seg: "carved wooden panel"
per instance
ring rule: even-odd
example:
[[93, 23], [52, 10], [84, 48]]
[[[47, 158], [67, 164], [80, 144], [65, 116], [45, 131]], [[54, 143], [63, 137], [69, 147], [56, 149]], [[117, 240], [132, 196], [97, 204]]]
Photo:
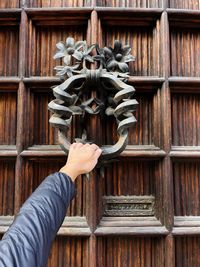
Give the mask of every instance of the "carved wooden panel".
[[49, 123], [50, 113], [47, 108], [47, 106], [50, 100], [53, 99], [53, 95], [50, 88], [44, 88], [34, 87], [30, 87], [28, 88], [27, 88], [29, 103], [28, 107], [29, 111], [29, 118], [27, 118], [28, 123], [27, 128], [30, 129], [29, 136], [29, 145], [50, 145], [57, 144], [57, 132], [55, 128], [50, 127]]
[[[109, 165], [106, 169], [105, 178], [105, 185], [104, 189], [105, 191], [105, 195], [150, 195], [155, 194], [156, 190], [156, 185], [159, 181], [159, 177], [154, 175], [158, 166], [158, 162], [150, 161], [143, 161], [124, 159], [125, 160], [121, 160], [113, 164], [112, 169]], [[155, 179], [158, 179], [156, 182]]]
[[99, 238], [98, 242], [97, 251], [97, 256], [99, 260], [97, 265], [98, 267], [102, 266], [109, 267], [125, 266], [134, 267], [159, 267], [164, 266], [164, 243], [162, 238], [146, 238], [142, 237], [138, 238], [120, 238], [114, 237], [116, 238]]
[[155, 98], [157, 97], [152, 94], [154, 93], [147, 93], [147, 92], [142, 94], [138, 93], [136, 98], [138, 102], [140, 104], [137, 109], [136, 112], [136, 116], [137, 122], [130, 131], [129, 140], [129, 144], [134, 145], [149, 145], [153, 144], [155, 139], [154, 136], [154, 124], [153, 126], [154, 120], [154, 106], [153, 106]]
[[15, 92], [9, 90], [1, 91], [4, 88], [0, 89], [0, 126], [1, 124], [0, 131], [0, 145], [15, 145], [16, 143], [16, 138], [17, 118], [17, 94], [16, 90]]
[[61, 266], [68, 266], [72, 267], [77, 266], [81, 266], [85, 267], [89, 266], [89, 262], [90, 262], [88, 250], [89, 250], [89, 243], [88, 239], [78, 238], [74, 239], [68, 238], [64, 237], [66, 238], [57, 238], [52, 247], [51, 252], [47, 266], [48, 267], [54, 267], [56, 262], [57, 263], [59, 262], [60, 267]]
[[200, 249], [200, 241], [199, 237], [190, 237], [184, 236], [186, 237], [177, 237], [175, 240], [175, 261], [176, 267], [182, 267], [189, 266], [198, 267], [200, 263], [199, 253]]
[[200, 124], [199, 116], [200, 108], [200, 94], [188, 93], [187, 94], [173, 93], [172, 95], [172, 99], [171, 103], [172, 107], [172, 144], [176, 146], [199, 146], [200, 144], [200, 130], [199, 132]]
[[0, 160], [0, 207], [0, 215], [13, 215], [14, 213], [14, 208], [15, 190], [15, 160], [8, 160], [10, 161], [4, 160]]
[[18, 52], [19, 46], [19, 38], [18, 33], [19, 35], [19, 30], [17, 24], [16, 26], [14, 25], [10, 26], [9, 23], [7, 25], [0, 22], [0, 76], [17, 76], [18, 74], [18, 70], [19, 56]]
[[170, 0], [170, 6], [171, 8], [184, 9], [200, 9], [200, 2], [197, 0], [185, 0], [181, 1], [177, 0]]
[[8, 0], [4, 1], [0, 1], [0, 8], [18, 8], [19, 6], [20, 0]]
[[174, 201], [175, 215], [180, 216], [192, 216], [190, 215], [196, 216], [200, 216], [200, 201], [199, 203], [200, 196], [199, 188], [200, 178], [200, 169], [199, 162], [175, 162], [173, 166], [174, 191]]
[[130, 0], [126, 1], [120, 0], [97, 0], [97, 5], [112, 7], [124, 7], [141, 8], [149, 8], [158, 7], [162, 7], [162, 5], [163, 1], [161, 0], [143, 1], [145, 0]]
[[128, 43], [132, 48], [132, 54], [136, 57], [136, 61], [130, 64], [130, 71], [132, 75], [146, 76], [150, 75], [154, 76], [155, 75], [159, 75], [159, 67], [158, 69], [159, 63], [159, 34], [157, 31], [155, 22], [153, 22], [149, 25], [138, 25], [135, 28], [135, 23], [126, 25], [119, 25], [116, 27], [113, 25], [107, 25], [105, 20], [105, 25], [103, 28], [103, 43], [109, 46], [109, 45], [113, 46], [114, 41], [118, 39], [124, 43]]
[[[197, 76], [197, 78], [200, 74], [199, 62], [200, 54], [199, 48], [200, 44], [200, 36], [199, 29], [194, 29], [190, 27], [190, 28], [183, 29], [179, 28], [172, 28], [171, 33], [171, 75], [174, 76]], [[179, 49], [176, 48], [178, 47]]]
[[53, 57], [56, 51], [56, 44], [61, 40], [65, 41], [66, 37], [69, 36], [75, 37], [79, 40], [85, 39], [86, 35], [86, 28], [82, 25], [77, 26], [75, 25], [67, 25], [67, 23], [61, 20], [61, 25], [57, 26], [55, 21], [52, 26], [51, 22], [37, 22], [36, 20], [36, 25], [33, 24], [33, 34], [31, 38], [31, 42], [29, 45], [29, 49], [30, 57], [31, 61], [29, 62], [28, 71], [29, 75], [42, 76], [55, 76], [54, 66], [58, 65], [59, 60], [54, 60]]
[[91, 0], [28, 0], [27, 3], [28, 6], [31, 7], [78, 7], [89, 6], [91, 4]]

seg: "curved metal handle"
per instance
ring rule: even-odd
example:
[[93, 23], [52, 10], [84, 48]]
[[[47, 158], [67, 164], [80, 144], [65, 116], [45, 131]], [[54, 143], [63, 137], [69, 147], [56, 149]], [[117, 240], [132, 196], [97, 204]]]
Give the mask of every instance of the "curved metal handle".
[[[101, 146], [102, 154], [101, 159], [106, 159], [115, 157], [124, 150], [127, 144], [128, 140], [128, 131], [129, 127], [133, 125], [136, 121], [136, 120], [132, 113], [135, 110], [138, 103], [135, 99], [130, 99], [130, 98], [136, 90], [131, 86], [126, 84], [117, 78], [112, 76], [111, 74], [103, 74], [99, 73], [98, 75], [102, 82], [105, 81], [113, 86], [117, 92], [114, 96], [113, 100], [117, 106], [113, 111], [113, 116], [115, 117], [118, 124], [117, 133], [118, 131], [119, 138], [116, 144], [111, 146]], [[71, 144], [65, 135], [65, 129], [70, 128], [71, 124], [71, 119], [74, 114], [75, 116], [75, 111], [72, 110], [76, 110], [75, 103], [78, 97], [77, 94], [71, 95], [65, 91], [69, 91], [74, 86], [81, 81], [84, 85], [85, 79], [89, 84], [87, 75], [78, 75], [68, 79], [67, 83], [58, 86], [53, 89], [54, 94], [57, 98], [49, 103], [49, 109], [54, 113], [50, 119], [50, 123], [55, 127], [59, 128], [59, 142], [63, 150], [67, 153]], [[82, 113], [80, 108], [81, 104], [77, 108], [77, 111], [80, 107], [79, 114]], [[103, 88], [101, 86], [101, 91]]]

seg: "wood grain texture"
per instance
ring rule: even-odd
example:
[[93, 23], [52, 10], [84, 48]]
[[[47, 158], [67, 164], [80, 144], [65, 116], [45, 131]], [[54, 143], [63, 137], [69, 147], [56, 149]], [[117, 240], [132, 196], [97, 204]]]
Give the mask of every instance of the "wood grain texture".
[[40, 88], [40, 86], [36, 87], [38, 88], [32, 89], [34, 88], [29, 88], [27, 89], [28, 93], [27, 103], [27, 107], [29, 111], [27, 114], [26, 118], [28, 123], [27, 128], [26, 126], [28, 132], [29, 129], [29, 138], [28, 142], [29, 146], [36, 145], [49, 145], [58, 144], [57, 130], [49, 124], [49, 119], [51, 115], [49, 111], [48, 110], [48, 103], [54, 98], [50, 88]]
[[19, 6], [19, 4], [20, 0], [1, 0], [0, 3], [0, 8], [18, 8]]
[[198, 0], [181, 0], [183, 1], [177, 0], [170, 0], [170, 8], [185, 9], [200, 9], [200, 1]]
[[79, 7], [88, 6], [90, 5], [92, 0], [27, 0], [27, 6], [30, 7]]
[[148, 76], [154, 76], [159, 75], [159, 43], [158, 33], [155, 27], [149, 26], [143, 27], [138, 24], [136, 28], [133, 21], [133, 25], [129, 25], [123, 26], [118, 25], [117, 27], [111, 25], [103, 27], [103, 45], [113, 46], [115, 40], [120, 40], [124, 45], [129, 44], [132, 49], [131, 54], [136, 57], [136, 61], [130, 63], [130, 71], [131, 75]]
[[[29, 196], [35, 189], [44, 179], [48, 175], [57, 171], [65, 164], [66, 160], [62, 157], [62, 158], [55, 160], [56, 159], [51, 159], [39, 158], [39, 160], [26, 160], [25, 163], [24, 172], [22, 175], [22, 185], [20, 189], [21, 203], [22, 204]], [[86, 185], [88, 181], [82, 177], [79, 177], [79, 179], [77, 179], [75, 184], [77, 189], [77, 193], [70, 206], [67, 211], [67, 215], [70, 216], [82, 216], [86, 214], [86, 204], [88, 205], [88, 203], [86, 203], [86, 199], [88, 193], [86, 190], [87, 186]]]
[[199, 189], [200, 179], [200, 169], [199, 162], [175, 162], [173, 165], [173, 172], [174, 194], [174, 212], [176, 216], [188, 216], [192, 215], [195, 216], [199, 216], [200, 214], [200, 201], [199, 203], [200, 195]]
[[134, 160], [123, 158], [116, 162], [106, 168], [105, 172], [104, 191], [105, 195], [154, 195], [156, 191], [156, 183], [158, 186], [158, 180], [156, 181], [155, 179], [160, 177], [155, 177], [155, 173], [158, 166], [158, 161], [144, 161]]
[[17, 120], [17, 116], [16, 111], [17, 113], [17, 93], [15, 92], [3, 91], [3, 93], [0, 89], [0, 145], [15, 145], [16, 143], [16, 132]]
[[200, 110], [200, 94], [188, 94], [172, 93], [172, 98], [171, 102], [172, 110], [172, 145], [177, 146], [199, 146], [200, 144], [200, 130], [199, 132], [200, 124], [200, 120], [199, 116]]
[[170, 38], [171, 60], [171, 75], [174, 76], [190, 76], [194, 77], [200, 75], [200, 68], [199, 64], [200, 58], [200, 34], [199, 29], [192, 29], [191, 27], [188, 29], [176, 28], [172, 28], [171, 31]]
[[164, 266], [164, 243], [162, 238], [146, 238], [142, 237], [136, 238], [122, 238], [117, 237], [113, 238], [98, 238], [97, 252], [97, 256], [98, 260], [97, 265], [99, 267], [103, 266], [106, 267], [116, 267], [120, 266], [135, 267], [159, 267]]
[[82, 26], [74, 26], [60, 25], [58, 28], [56, 25], [56, 21], [54, 21], [54, 25], [41, 26], [37, 26], [33, 28], [33, 34], [31, 38], [31, 42], [29, 45], [30, 60], [29, 65], [27, 68], [28, 75], [41, 76], [55, 76], [56, 74], [53, 68], [57, 65], [61, 65], [60, 60], [54, 60], [53, 57], [57, 49], [55, 44], [61, 41], [65, 41], [68, 36], [74, 37], [76, 41], [84, 39], [85, 40], [86, 29]]
[[18, 74], [18, 63], [19, 59], [18, 59], [19, 39], [19, 30], [18, 26], [14, 26], [2, 25], [0, 23], [0, 76], [17, 76]]
[[191, 267], [196, 267], [200, 266], [200, 259], [199, 255], [200, 247], [200, 241], [199, 237], [179, 237], [175, 238], [175, 261], [176, 267], [188, 267], [193, 266]]
[[54, 242], [53, 246], [52, 247], [47, 267], [64, 266], [68, 266], [73, 267], [77, 266], [78, 267], [88, 267], [89, 265], [89, 260], [90, 262], [88, 251], [89, 244], [88, 239], [72, 238], [57, 238]]
[[13, 215], [14, 211], [14, 205], [15, 187], [15, 162], [14, 160], [6, 161], [5, 160], [1, 160], [0, 163], [0, 215]]
[[158, 7], [162, 7], [162, 5], [163, 1], [161, 0], [151, 0], [153, 1], [147, 0], [148, 1], [144, 0], [97, 0], [97, 5], [101, 6], [116, 7], [125, 7], [142, 8], [147, 8]]

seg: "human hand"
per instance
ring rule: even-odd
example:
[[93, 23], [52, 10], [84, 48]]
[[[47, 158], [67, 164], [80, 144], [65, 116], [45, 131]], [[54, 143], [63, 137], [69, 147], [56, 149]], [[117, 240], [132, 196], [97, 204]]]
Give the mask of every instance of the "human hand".
[[70, 147], [67, 161], [65, 165], [60, 170], [60, 172], [62, 172], [66, 174], [71, 177], [72, 180], [74, 181], [78, 175], [90, 172], [95, 166], [97, 163], [98, 159], [102, 152], [102, 151], [97, 145], [93, 144], [91, 144], [73, 143]]

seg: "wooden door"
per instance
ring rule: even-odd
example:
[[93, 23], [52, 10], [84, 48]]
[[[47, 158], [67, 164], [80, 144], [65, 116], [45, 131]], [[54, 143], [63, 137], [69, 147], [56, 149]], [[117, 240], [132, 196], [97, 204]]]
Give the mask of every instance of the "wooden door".
[[[102, 45], [113, 45], [115, 38], [129, 44], [132, 48], [132, 53], [136, 58], [135, 64], [130, 64], [131, 76], [129, 81], [136, 89], [135, 96], [139, 103], [136, 115], [137, 123], [130, 131], [129, 145], [116, 161], [106, 166], [102, 176], [97, 170], [91, 173], [89, 181], [82, 176], [76, 181], [77, 193], [69, 209], [65, 220], [52, 247], [48, 267], [80, 266], [89, 267], [200, 267], [200, 261], [200, 142], [200, 78], [200, 4], [199, 0], [58, 0], [0, 0], [0, 164], [0, 232], [3, 234], [24, 201], [39, 184], [46, 175], [59, 169], [67, 159], [58, 144], [56, 130], [50, 127], [48, 120], [50, 115], [47, 109], [48, 102], [53, 98], [51, 86], [60, 83], [52, 68], [60, 62], [53, 60], [57, 42], [71, 36], [78, 40], [86, 39], [90, 44], [98, 42]], [[102, 125], [93, 117], [90, 126], [90, 135], [98, 144], [103, 143], [111, 144], [116, 135], [113, 122], [105, 119]]]

